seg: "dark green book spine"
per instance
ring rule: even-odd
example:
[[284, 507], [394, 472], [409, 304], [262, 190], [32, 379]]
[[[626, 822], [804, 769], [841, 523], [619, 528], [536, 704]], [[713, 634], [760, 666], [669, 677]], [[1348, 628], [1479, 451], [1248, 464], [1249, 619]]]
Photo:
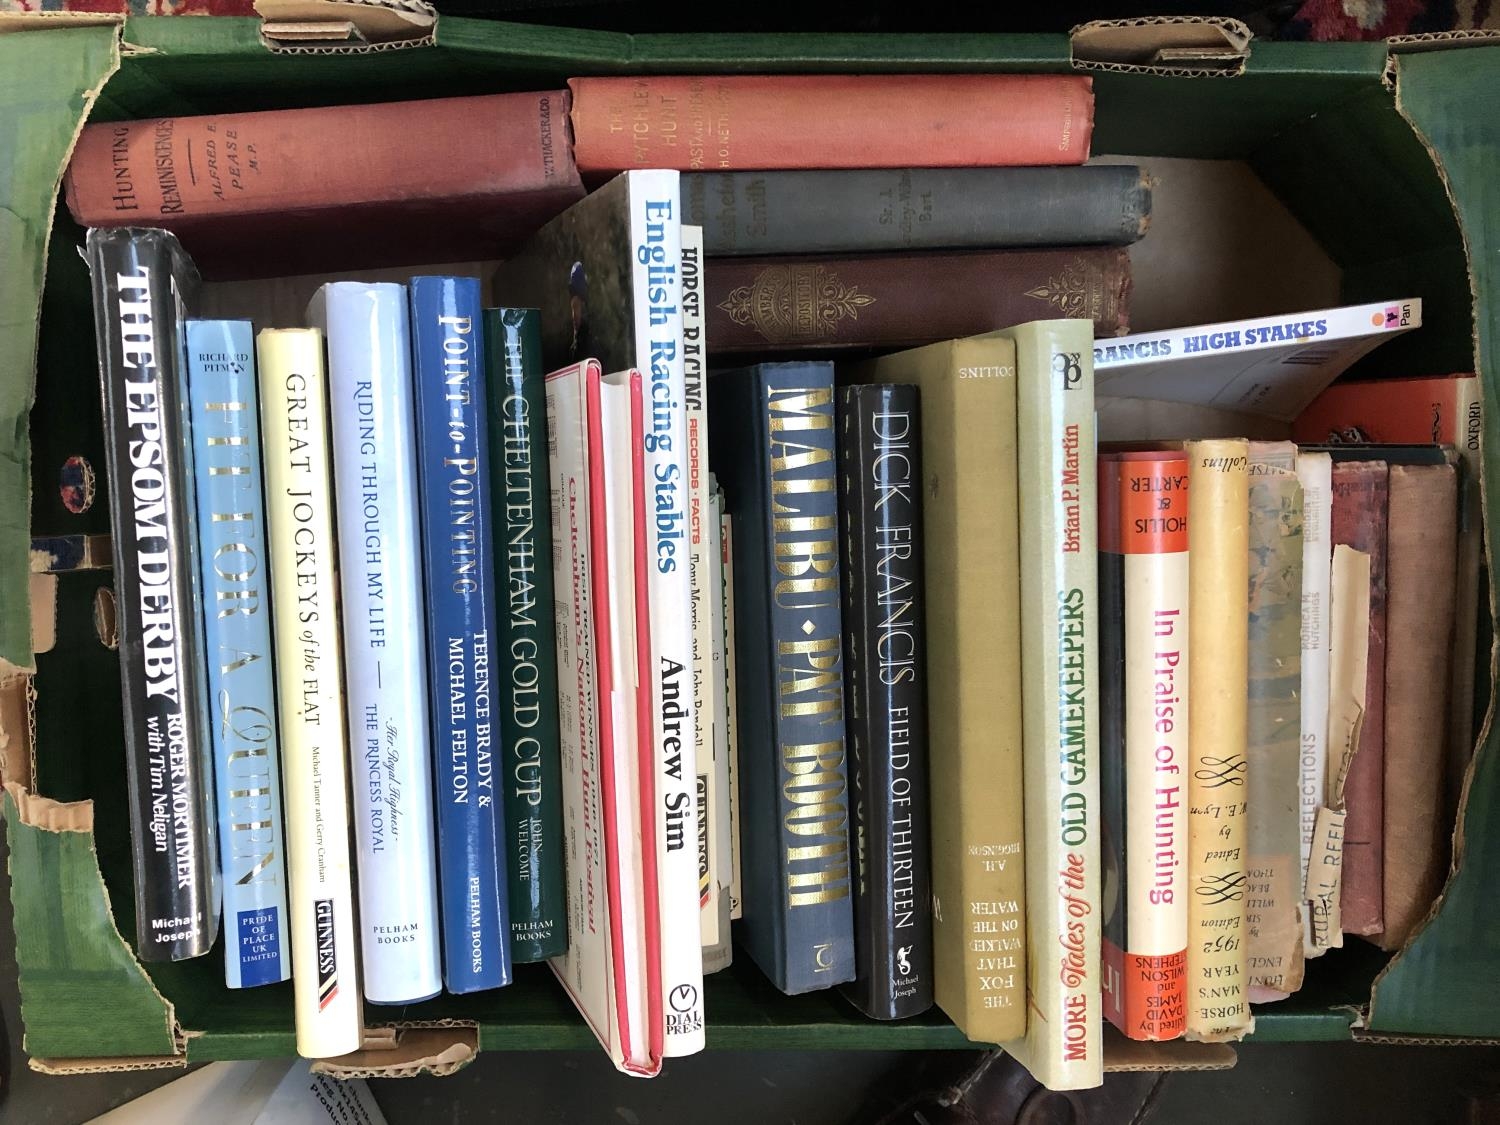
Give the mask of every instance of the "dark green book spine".
[[497, 614], [500, 666], [510, 669], [503, 679], [500, 731], [504, 752], [504, 805], [512, 951], [514, 963], [538, 962], [562, 954], [567, 949], [566, 895], [561, 841], [560, 746], [557, 711], [556, 657], [552, 627], [554, 599], [548, 508], [546, 426], [539, 313], [536, 309], [486, 309], [490, 457], [496, 553], [504, 568], [504, 597]]

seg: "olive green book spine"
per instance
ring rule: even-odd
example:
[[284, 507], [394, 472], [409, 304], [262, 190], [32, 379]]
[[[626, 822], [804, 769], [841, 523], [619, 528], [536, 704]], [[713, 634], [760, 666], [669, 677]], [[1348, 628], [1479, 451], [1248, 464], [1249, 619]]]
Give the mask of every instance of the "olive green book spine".
[[515, 963], [541, 962], [566, 952], [567, 939], [558, 718], [548, 452], [539, 313], [533, 309], [485, 309], [490, 469], [496, 536], [495, 553], [503, 559], [505, 596], [498, 604], [497, 620], [502, 661], [510, 669], [503, 686], [500, 726], [504, 757], [503, 825], [505, 830], [512, 958]]

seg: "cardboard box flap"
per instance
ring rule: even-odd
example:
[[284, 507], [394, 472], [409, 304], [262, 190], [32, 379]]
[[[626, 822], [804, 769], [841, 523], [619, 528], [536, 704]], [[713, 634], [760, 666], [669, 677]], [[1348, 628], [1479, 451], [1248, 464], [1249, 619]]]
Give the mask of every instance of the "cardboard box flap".
[[1237, 20], [1219, 17], [1149, 17], [1137, 19], [1092, 21], [1075, 27], [1070, 34], [1072, 56], [1075, 67], [1130, 72], [1154, 72], [1168, 74], [1236, 74], [1243, 70], [1253, 36], [1248, 26]]
[[478, 1054], [478, 1025], [453, 1023], [445, 1026], [366, 1029], [362, 1049], [347, 1055], [315, 1062], [312, 1070], [341, 1079], [356, 1078], [396, 1078], [422, 1075], [447, 1076], [469, 1064]]
[[1387, 39], [1388, 48], [1393, 55], [1435, 51], [1500, 43], [1500, 28], [1473, 28], [1393, 36]]
[[1237, 1062], [1237, 1050], [1226, 1043], [1210, 1043], [1190, 1042], [1180, 1039], [1167, 1042], [1147, 1042], [1130, 1039], [1112, 1025], [1106, 1025], [1104, 1037], [1104, 1070], [1108, 1073], [1139, 1072], [1177, 1072], [1222, 1070], [1233, 1068]]
[[338, 53], [433, 44], [438, 12], [422, 0], [256, 0], [255, 10], [262, 18], [261, 37], [271, 50], [295, 51], [318, 50]]

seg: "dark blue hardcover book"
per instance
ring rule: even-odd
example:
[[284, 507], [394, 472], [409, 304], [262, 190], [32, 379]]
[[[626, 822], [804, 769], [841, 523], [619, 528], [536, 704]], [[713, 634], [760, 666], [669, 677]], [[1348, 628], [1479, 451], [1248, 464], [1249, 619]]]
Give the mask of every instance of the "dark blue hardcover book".
[[843, 684], [833, 365], [824, 361], [766, 364], [715, 374], [710, 380], [710, 459], [736, 523], [733, 548], [742, 853], [744, 899], [740, 943], [778, 988], [792, 995], [854, 980], [855, 962]]
[[484, 358], [480, 284], [472, 278], [416, 277], [410, 283], [421, 521], [428, 624], [427, 635], [439, 849], [439, 876], [445, 986], [454, 994], [508, 985], [512, 975], [505, 842], [501, 826], [496, 747], [501, 705], [492, 682], [496, 659], [496, 561], [492, 554]]

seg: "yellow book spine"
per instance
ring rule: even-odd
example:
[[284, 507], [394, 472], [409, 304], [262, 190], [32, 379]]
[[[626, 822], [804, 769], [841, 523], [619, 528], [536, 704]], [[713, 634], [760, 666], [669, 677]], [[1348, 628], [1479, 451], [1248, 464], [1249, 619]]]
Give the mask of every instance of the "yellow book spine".
[[1077, 320], [1036, 321], [1005, 331], [1017, 344], [1017, 463], [1019, 508], [1023, 758], [1025, 794], [1028, 1025], [1024, 1041], [1007, 1046], [1042, 1084], [1053, 1090], [1087, 1089], [1103, 1084], [1101, 932], [1102, 865], [1099, 830], [1097, 463], [1091, 324]]
[[1247, 865], [1248, 526], [1249, 522], [1248, 443], [1242, 439], [1189, 442], [1189, 493], [1194, 499], [1189, 527], [1190, 633], [1194, 640], [1190, 653], [1189, 912], [1187, 1040], [1214, 1042], [1240, 1039], [1253, 1028], [1248, 1002], [1245, 924]]
[[321, 333], [314, 329], [263, 330], [257, 338], [278, 715], [283, 765], [297, 1053], [310, 1058], [338, 1056], [358, 1049], [362, 1039], [361, 991], [358, 973], [349, 843], [347, 760], [328, 430], [328, 405]]

